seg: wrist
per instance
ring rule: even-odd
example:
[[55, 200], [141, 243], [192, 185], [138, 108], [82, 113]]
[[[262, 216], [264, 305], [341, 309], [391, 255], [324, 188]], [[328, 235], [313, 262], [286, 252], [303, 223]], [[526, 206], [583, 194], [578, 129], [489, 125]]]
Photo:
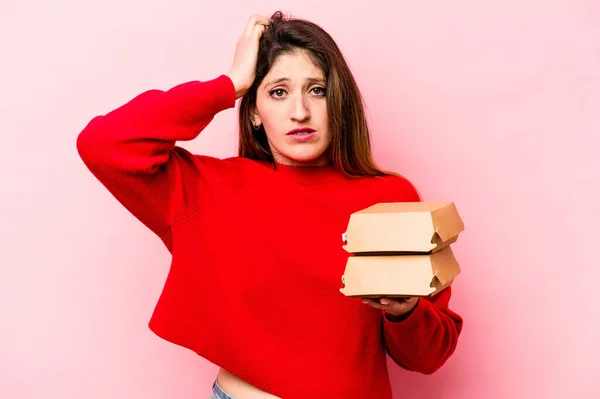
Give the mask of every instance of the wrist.
[[414, 311], [418, 306], [421, 298], [417, 298], [417, 300], [414, 304], [410, 309], [403, 313], [398, 315], [384, 311], [384, 314], [387, 319], [392, 322], [400, 322], [406, 320]]
[[240, 84], [238, 79], [234, 73], [230, 71], [230, 72], [225, 75], [229, 77], [229, 78], [233, 84], [235, 91], [236, 100], [243, 96], [246, 92], [246, 91], [242, 84]]

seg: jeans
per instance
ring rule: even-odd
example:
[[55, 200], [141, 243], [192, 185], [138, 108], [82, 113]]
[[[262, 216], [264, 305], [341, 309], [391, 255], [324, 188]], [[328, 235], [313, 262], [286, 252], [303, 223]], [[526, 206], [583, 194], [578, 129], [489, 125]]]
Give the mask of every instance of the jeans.
[[223, 391], [219, 384], [217, 379], [216, 378], [213, 384], [213, 388], [212, 393], [210, 399], [235, 399], [233, 398]]

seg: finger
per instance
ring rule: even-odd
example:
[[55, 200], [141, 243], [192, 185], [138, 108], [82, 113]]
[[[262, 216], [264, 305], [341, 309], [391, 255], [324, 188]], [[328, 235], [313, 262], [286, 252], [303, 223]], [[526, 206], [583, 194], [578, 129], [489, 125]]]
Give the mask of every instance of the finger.
[[385, 310], [390, 308], [390, 306], [389, 301], [387, 304], [381, 303], [381, 300], [377, 298], [363, 298], [362, 302], [365, 304], [377, 309]]
[[245, 34], [250, 35], [254, 32], [255, 28], [257, 25], [262, 26], [268, 25], [270, 23], [270, 19], [266, 17], [259, 15], [252, 15], [249, 19], [245, 29]]
[[270, 18], [262, 15], [255, 15], [256, 21], [256, 23], [263, 25], [267, 25], [271, 22]]
[[418, 299], [418, 297], [402, 297], [400, 298], [391, 299], [389, 298], [381, 298], [381, 300], [380, 300], [382, 304], [386, 304], [388, 303], [394, 306], [413, 305]]
[[389, 301], [385, 298], [381, 298], [383, 303], [388, 303], [387, 307], [385, 311], [391, 314], [399, 315], [407, 313], [413, 309], [415, 305], [419, 298], [413, 297], [408, 298], [402, 298], [398, 300]]
[[261, 24], [257, 24], [254, 27], [253, 32], [252, 32], [254, 37], [255, 36], [258, 38], [260, 38], [267, 28], [267, 26]]
[[362, 303], [364, 303], [378, 309], [384, 310], [395, 313], [401, 313], [407, 311], [412, 308], [417, 299], [418, 298], [403, 298], [398, 300], [387, 298], [381, 298], [378, 300], [368, 299], [364, 298]]
[[254, 30], [254, 28], [256, 25], [256, 21], [257, 19], [255, 15], [252, 15], [248, 20], [248, 21], [244, 30], [244, 34], [249, 36], [250, 35], [251, 35]]
[[384, 306], [384, 310], [390, 311], [401, 312], [410, 307], [410, 305], [405, 302], [403, 298], [397, 299], [384, 298], [386, 297], [380, 299], [380, 303]]

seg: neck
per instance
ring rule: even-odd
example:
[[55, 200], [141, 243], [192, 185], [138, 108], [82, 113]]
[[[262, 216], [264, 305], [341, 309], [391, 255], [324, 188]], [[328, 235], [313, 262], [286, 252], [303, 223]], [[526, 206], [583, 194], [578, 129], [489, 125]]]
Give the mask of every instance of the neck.
[[281, 165], [287, 166], [302, 167], [318, 167], [331, 165], [330, 160], [324, 155], [320, 156], [320, 157], [313, 160], [307, 161], [299, 161], [287, 158], [279, 154], [274, 153], [273, 155], [275, 163]]

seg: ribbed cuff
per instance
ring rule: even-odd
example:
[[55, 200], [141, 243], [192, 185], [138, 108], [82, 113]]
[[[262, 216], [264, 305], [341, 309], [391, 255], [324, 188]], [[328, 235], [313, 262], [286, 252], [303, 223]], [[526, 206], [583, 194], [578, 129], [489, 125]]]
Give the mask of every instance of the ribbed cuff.
[[214, 86], [214, 90], [221, 95], [217, 96], [217, 102], [214, 104], [217, 108], [217, 112], [226, 109], [231, 108], [235, 105], [236, 97], [235, 87], [229, 76], [223, 74], [218, 77], [210, 82]]
[[235, 88], [230, 78], [226, 75], [221, 75], [218, 77], [208, 81], [192, 81], [178, 85], [168, 91], [171, 117], [179, 120], [183, 123], [194, 123], [201, 120], [205, 120], [207, 116], [213, 116], [224, 110], [235, 106], [236, 97]]

